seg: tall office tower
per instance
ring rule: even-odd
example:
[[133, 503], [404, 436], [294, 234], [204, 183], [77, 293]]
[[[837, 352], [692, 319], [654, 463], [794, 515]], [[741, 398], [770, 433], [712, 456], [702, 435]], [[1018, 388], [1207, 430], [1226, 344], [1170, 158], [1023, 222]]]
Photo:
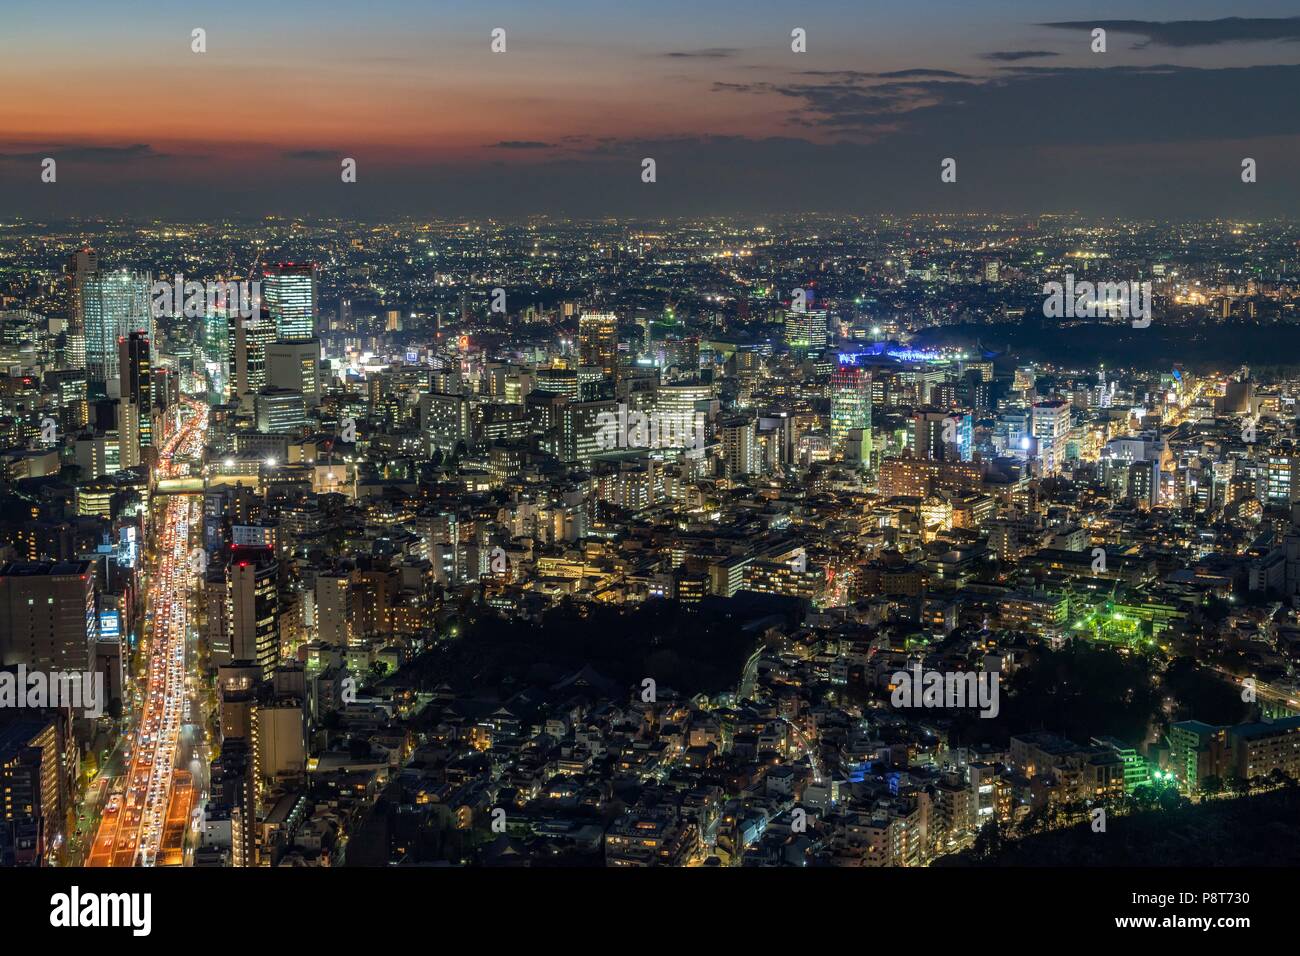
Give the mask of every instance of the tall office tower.
[[257, 430], [264, 433], [279, 434], [296, 434], [306, 425], [305, 405], [303, 394], [295, 390], [266, 387], [254, 395], [254, 414]]
[[319, 574], [316, 579], [315, 595], [318, 638], [324, 643], [338, 647], [347, 647], [352, 643], [354, 617], [354, 595], [349, 575], [345, 572]]
[[1266, 504], [1289, 505], [1300, 500], [1300, 461], [1295, 444], [1289, 440], [1283, 440], [1271, 447], [1264, 461], [1263, 499]]
[[270, 343], [265, 348], [267, 384], [272, 387], [300, 391], [309, 407], [319, 406], [321, 399], [321, 393], [319, 372], [320, 344], [318, 339], [306, 339], [299, 341]]
[[22, 663], [31, 668], [46, 671], [84, 672], [94, 669], [95, 659], [94, 649], [98, 634], [95, 595], [95, 574], [89, 560], [61, 563], [33, 562], [11, 562], [0, 565], [0, 667]]
[[214, 310], [206, 312], [203, 321], [201, 359], [209, 385], [208, 400], [210, 404], [223, 404], [233, 398], [231, 391], [234, 371], [233, 352], [230, 341], [234, 331], [234, 323], [230, 316]]
[[567, 403], [560, 413], [560, 444], [558, 457], [566, 463], [587, 466], [597, 456], [608, 450], [600, 445], [601, 431], [599, 417], [602, 413], [617, 414], [617, 403], [610, 401]]
[[425, 435], [430, 453], [436, 449], [451, 454], [460, 443], [470, 444], [472, 440], [473, 416], [469, 399], [462, 395], [433, 392], [419, 396], [421, 430]]
[[831, 375], [831, 434], [834, 453], [843, 457], [850, 432], [855, 429], [862, 430], [863, 444], [861, 454], [864, 461], [870, 461], [871, 439], [871, 379], [868, 372], [852, 364], [840, 364]]
[[1159, 495], [1159, 463], [1154, 461], [1130, 462], [1121, 487], [1125, 496], [1150, 507], [1157, 506]]
[[1071, 403], [1060, 400], [1036, 402], [1032, 407], [1031, 424], [1031, 433], [1037, 442], [1044, 475], [1059, 475], [1065, 454], [1065, 439], [1070, 429], [1071, 419]]
[[66, 334], [65, 361], [70, 369], [83, 370], [86, 366], [86, 340], [85, 319], [83, 302], [85, 281], [91, 275], [98, 272], [98, 255], [90, 248], [83, 248], [70, 256], [65, 269], [65, 275], [69, 290], [69, 322]]
[[86, 342], [86, 361], [87, 377], [92, 386], [101, 385], [109, 397], [116, 398], [119, 381], [119, 339], [141, 330], [152, 339], [151, 278], [149, 273], [122, 269], [109, 272], [97, 271], [87, 274], [81, 284], [80, 304]]
[[[909, 447], [915, 457], [934, 461], [954, 460], [958, 457], [953, 449], [949, 449], [945, 440], [945, 425], [949, 417], [947, 412], [934, 408], [923, 408], [915, 410], [909, 426]], [[954, 433], [951, 444], [955, 446], [956, 442]]]
[[89, 407], [86, 377], [84, 369], [64, 368], [47, 372], [45, 380], [56, 387], [61, 420], [61, 426], [65, 432], [76, 432], [85, 427], [89, 420]]
[[785, 324], [785, 342], [791, 349], [803, 352], [818, 351], [826, 347], [829, 339], [829, 313], [825, 310], [791, 310], [787, 312]]
[[717, 386], [710, 383], [688, 382], [654, 384], [652, 395], [649, 400], [653, 408], [662, 415], [676, 416], [679, 421], [683, 420], [694, 421], [695, 413], [703, 409], [716, 398]]
[[728, 478], [744, 476], [760, 471], [761, 454], [758, 442], [756, 418], [747, 416], [736, 416], [722, 420], [719, 425], [719, 434], [722, 446], [724, 475]]
[[773, 432], [774, 443], [772, 449], [775, 455], [774, 467], [779, 464], [788, 464], [794, 462], [794, 419], [787, 410], [775, 409], [766, 414], [760, 414], [757, 424], [759, 432]]
[[132, 467], [141, 463], [143, 459], [142, 449], [153, 444], [153, 385], [150, 358], [150, 341], [144, 333], [133, 332], [119, 341], [119, 365], [121, 404], [119, 419], [119, 432], [121, 439], [121, 460], [123, 467]]
[[317, 271], [314, 263], [280, 263], [265, 270], [262, 282], [262, 297], [268, 308], [279, 339], [287, 341], [309, 339], [314, 336], [317, 313]]
[[586, 313], [579, 318], [578, 340], [581, 365], [599, 367], [606, 378], [613, 378], [616, 373], [618, 346], [618, 324], [616, 316], [612, 313]]
[[270, 319], [268, 309], [264, 306], [257, 317], [243, 318], [236, 314], [228, 318], [228, 333], [230, 380], [233, 386], [232, 398], [238, 400], [244, 412], [252, 412], [254, 395], [267, 386], [267, 348], [275, 343], [277, 335], [276, 324]]
[[[209, 565], [202, 582], [201, 600], [206, 608], [206, 618], [203, 636], [207, 643], [212, 663], [217, 666], [227, 666], [232, 662], [228, 628], [226, 575], [227, 569], [214, 560]], [[222, 526], [205, 517], [205, 545], [211, 540], [210, 536]]]
[[142, 458], [139, 429], [139, 418], [133, 405], [124, 399], [119, 401], [117, 434], [118, 440], [118, 468], [123, 469], [136, 467], [142, 463]]
[[257, 664], [261, 680], [269, 679], [279, 657], [279, 638], [278, 563], [271, 548], [240, 548], [233, 548], [230, 564], [227, 569], [227, 607], [232, 663], [249, 662]]
[[571, 369], [539, 368], [534, 377], [534, 387], [536, 391], [562, 395], [571, 401], [579, 401], [581, 397], [581, 390], [578, 371]]

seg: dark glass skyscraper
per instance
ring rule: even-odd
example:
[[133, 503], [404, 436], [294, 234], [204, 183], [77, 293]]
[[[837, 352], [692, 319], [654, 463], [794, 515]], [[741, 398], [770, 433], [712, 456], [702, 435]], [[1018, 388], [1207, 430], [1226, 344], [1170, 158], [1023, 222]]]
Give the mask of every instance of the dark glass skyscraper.
[[267, 268], [264, 275], [262, 292], [279, 339], [288, 341], [310, 339], [314, 334], [317, 310], [316, 289], [316, 267], [314, 263], [281, 263]]

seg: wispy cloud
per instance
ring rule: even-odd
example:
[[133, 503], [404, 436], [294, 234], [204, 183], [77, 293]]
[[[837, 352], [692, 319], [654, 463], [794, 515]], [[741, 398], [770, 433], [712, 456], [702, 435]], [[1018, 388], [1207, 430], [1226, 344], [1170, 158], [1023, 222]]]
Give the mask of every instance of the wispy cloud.
[[996, 51], [982, 54], [981, 59], [999, 62], [1016, 62], [1030, 59], [1054, 57], [1060, 54], [1056, 52], [1036, 50], [1019, 50], [1015, 51]]
[[73, 145], [62, 144], [49, 146], [39, 150], [18, 152], [0, 152], [0, 158], [15, 161], [38, 161], [47, 157], [62, 160], [85, 163], [111, 164], [146, 159], [164, 158], [164, 154], [158, 153], [149, 144], [134, 144], [120, 147]]
[[724, 59], [738, 55], [742, 51], [737, 48], [716, 47], [690, 51], [678, 51], [667, 52], [661, 55], [668, 58]]
[[1149, 21], [1141, 20], [1107, 20], [1050, 22], [1039, 25], [1051, 28], [1090, 32], [1098, 27], [1117, 33], [1143, 37], [1145, 42], [1135, 45], [1140, 49], [1148, 46], [1185, 47], [1215, 45], [1233, 42], [1292, 41], [1300, 40], [1300, 17], [1280, 18], [1252, 18], [1230, 17], [1216, 20]]
[[487, 148], [507, 150], [539, 150], [555, 148], [555, 144], [541, 141], [521, 140], [508, 140], [490, 144]]
[[342, 155], [338, 150], [316, 149], [301, 149], [299, 150], [287, 151], [283, 153], [284, 158], [292, 160], [306, 160], [311, 161], [337, 159]]

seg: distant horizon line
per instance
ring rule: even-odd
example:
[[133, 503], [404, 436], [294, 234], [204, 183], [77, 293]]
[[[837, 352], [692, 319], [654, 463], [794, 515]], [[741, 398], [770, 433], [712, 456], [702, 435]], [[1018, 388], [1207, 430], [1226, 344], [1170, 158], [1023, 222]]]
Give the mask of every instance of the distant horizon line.
[[145, 215], [94, 215], [48, 217], [14, 216], [0, 218], [0, 228], [21, 225], [81, 223], [148, 225], [159, 224], [205, 225], [316, 222], [397, 223], [454, 225], [476, 222], [522, 224], [549, 221], [557, 223], [590, 225], [632, 223], [649, 226], [656, 224], [681, 224], [732, 221], [746, 223], [768, 220], [783, 221], [867, 221], [925, 219], [1054, 219], [1137, 225], [1229, 223], [1233, 224], [1300, 223], [1300, 215], [1277, 215], [1264, 218], [1255, 217], [1197, 216], [1129, 217], [1068, 211], [1018, 212], [920, 212], [857, 213], [802, 211], [762, 213], [726, 213], [646, 217], [626, 215], [594, 216], [569, 216], [547, 213], [522, 214], [514, 216], [487, 215], [481, 217], [463, 216], [445, 217], [410, 215], [362, 217], [325, 214], [293, 214], [271, 213], [255, 216], [228, 216], [220, 218], [184, 217], [165, 217]]

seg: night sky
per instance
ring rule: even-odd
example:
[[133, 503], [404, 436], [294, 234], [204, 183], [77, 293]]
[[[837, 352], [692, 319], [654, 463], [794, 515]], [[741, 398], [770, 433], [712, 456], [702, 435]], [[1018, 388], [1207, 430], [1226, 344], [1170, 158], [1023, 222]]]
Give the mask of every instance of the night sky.
[[[909, 2], [720, 0], [463, 2], [373, 0], [367, 3], [225, 0], [213, 3], [4, 0], [0, 41], [0, 216], [106, 215], [210, 219], [267, 214], [336, 214], [359, 217], [594, 216], [940, 211], [1198, 217], [1294, 216], [1300, 212], [1300, 23], [1295, 3], [913, 0]], [[949, 156], [959, 163], [956, 184], [940, 183], [940, 161]], [[1092, 54], [1090, 30], [1108, 28], [1108, 53]], [[357, 159], [358, 183], [340, 183], [341, 158]], [[40, 160], [58, 160], [58, 183], [40, 183]], [[1258, 183], [1241, 183], [1241, 158], [1258, 160]], [[791, 53], [790, 30], [807, 29], [808, 53]], [[657, 161], [658, 183], [641, 183], [641, 158]], [[507, 53], [488, 50], [493, 27], [506, 29]], [[194, 27], [207, 30], [207, 54], [190, 52]]]

